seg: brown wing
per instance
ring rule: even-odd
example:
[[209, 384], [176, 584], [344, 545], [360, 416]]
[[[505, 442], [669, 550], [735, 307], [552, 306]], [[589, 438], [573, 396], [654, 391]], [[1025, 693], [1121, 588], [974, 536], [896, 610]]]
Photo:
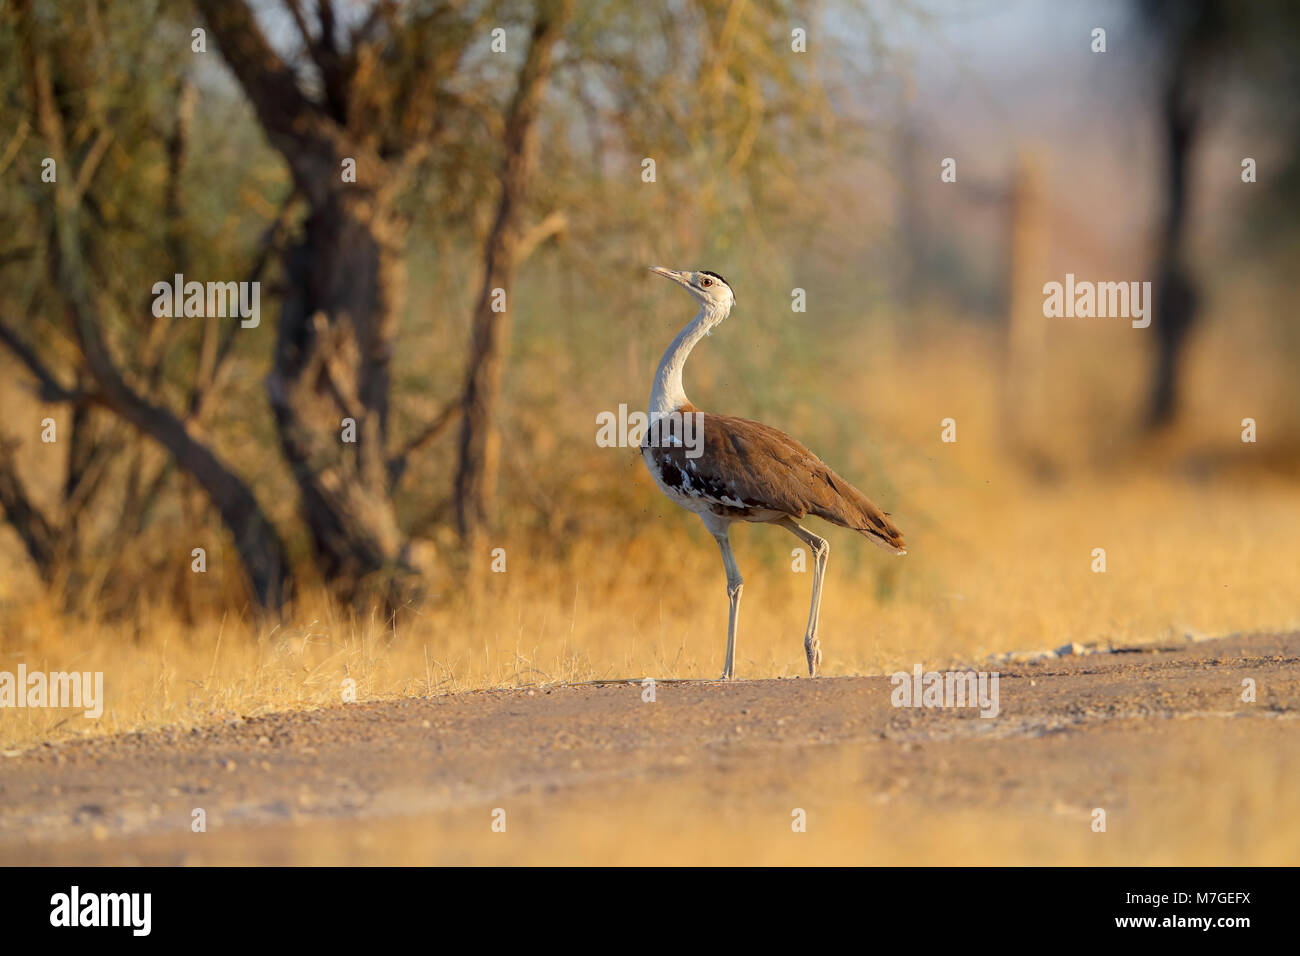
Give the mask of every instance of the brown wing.
[[[691, 458], [691, 433], [675, 415], [660, 420], [646, 434], [646, 443], [654, 445], [653, 454], [665, 481], [686, 493], [729, 508], [776, 511], [797, 519], [810, 514], [862, 533], [897, 551], [905, 548], [901, 532], [878, 507], [799, 442], [775, 428], [746, 419], [702, 413], [703, 417], [703, 439], [697, 443], [698, 457]], [[699, 411], [689, 404], [678, 410], [684, 414], [695, 414]]]

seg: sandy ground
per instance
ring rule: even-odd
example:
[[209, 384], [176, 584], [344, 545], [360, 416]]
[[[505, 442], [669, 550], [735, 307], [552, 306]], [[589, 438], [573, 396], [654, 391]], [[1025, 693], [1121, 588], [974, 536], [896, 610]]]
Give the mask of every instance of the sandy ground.
[[[1300, 634], [1246, 636], [1119, 652], [978, 665], [999, 672], [1000, 713], [986, 720], [971, 709], [895, 708], [888, 677], [659, 683], [652, 703], [634, 683], [539, 687], [356, 704], [323, 710], [264, 716], [197, 730], [124, 735], [50, 744], [0, 757], [0, 863], [506, 863], [833, 862], [938, 863], [1093, 862], [1300, 863]], [[1257, 701], [1242, 701], [1244, 678], [1255, 681]], [[1107, 831], [1093, 828], [1097, 807], [1107, 811]], [[193, 828], [196, 808], [204, 813], [205, 830]]]

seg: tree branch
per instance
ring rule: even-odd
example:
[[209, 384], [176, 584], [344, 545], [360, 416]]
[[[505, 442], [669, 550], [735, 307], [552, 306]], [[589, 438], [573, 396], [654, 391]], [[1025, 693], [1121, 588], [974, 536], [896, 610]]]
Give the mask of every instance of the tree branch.
[[413, 437], [397, 452], [390, 457], [388, 463], [388, 476], [390, 488], [398, 486], [408, 466], [410, 456], [435, 439], [450, 426], [460, 411], [460, 399], [458, 398], [447, 403], [428, 426]]
[[96, 392], [88, 392], [63, 385], [30, 347], [28, 347], [6, 323], [0, 322], [0, 341], [32, 374], [36, 378], [38, 386], [37, 393], [41, 400], [50, 403], [60, 402], [81, 403], [85, 402], [104, 403], [103, 397]]
[[526, 260], [535, 250], [537, 246], [551, 237], [561, 235], [568, 230], [568, 222], [567, 217], [563, 211], [555, 210], [550, 213], [539, 222], [521, 234], [515, 253], [515, 259], [517, 264]]
[[[334, 154], [328, 132], [322, 125], [324, 117], [318, 107], [303, 95], [292, 71], [270, 46], [245, 0], [195, 0], [212, 32], [225, 60], [251, 102], [261, 124], [272, 143], [285, 157], [300, 186], [310, 194], [316, 194], [337, 170], [332, 168]], [[331, 168], [321, 166], [323, 156]]]
[[[176, 415], [135, 391], [126, 381], [111, 354], [101, 332], [102, 318], [88, 279], [89, 273], [81, 246], [79, 211], [81, 200], [63, 177], [55, 181], [54, 224], [59, 289], [87, 368], [98, 385], [104, 401], [114, 413], [164, 447], [182, 469], [202, 487], [231, 534], [257, 600], [265, 608], [278, 611], [291, 590], [288, 561], [282, 541], [246, 483], [228, 468], [209, 447], [195, 439]], [[39, 128], [56, 163], [62, 165], [65, 152], [62, 123], [55, 103], [48, 55], [29, 10], [24, 10], [23, 20], [29, 31], [25, 50], [34, 91]]]
[[13, 458], [12, 447], [8, 442], [0, 440], [0, 505], [9, 523], [17, 532], [43, 580], [50, 583], [57, 573], [58, 534], [46, 518], [32, 502], [18, 476]]

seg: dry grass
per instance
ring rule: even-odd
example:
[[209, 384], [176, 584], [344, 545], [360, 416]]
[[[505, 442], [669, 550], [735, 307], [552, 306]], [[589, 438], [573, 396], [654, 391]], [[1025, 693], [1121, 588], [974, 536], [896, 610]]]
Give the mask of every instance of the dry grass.
[[[1181, 430], [1154, 443], [1137, 439], [1127, 420], [1139, 395], [1108, 383], [1135, 381], [1140, 354], [1103, 336], [1068, 339], [1050, 352], [1034, 423], [1034, 444], [1049, 467], [1029, 468], [1006, 451], [999, 402], [1000, 359], [991, 335], [949, 332], [946, 347], [917, 349], [862, 331], [850, 346], [795, 363], [768, 394], [727, 387], [727, 355], [704, 355], [689, 384], [701, 405], [771, 420], [800, 436], [891, 510], [907, 534], [910, 553], [900, 560], [836, 528], [822, 616], [827, 674], [870, 673], [1071, 642], [1125, 642], [1300, 626], [1294, 586], [1300, 559], [1300, 492], [1294, 473], [1300, 423], [1275, 401], [1266, 365], [1250, 377], [1224, 374], [1243, 362], [1222, 339], [1204, 336], [1192, 358], [1191, 401]], [[720, 667], [726, 616], [723, 576], [715, 547], [696, 520], [660, 498], [633, 452], [594, 448], [594, 411], [637, 400], [609, 367], [589, 383], [592, 420], [551, 414], [564, 397], [553, 375], [540, 381], [526, 408], [549, 426], [529, 431], [528, 456], [555, 466], [526, 474], [506, 465], [504, 502], [524, 493], [550, 504], [545, 520], [516, 521], [488, 546], [506, 548], [507, 570], [465, 587], [450, 577], [430, 583], [438, 596], [391, 630], [309, 594], [289, 621], [273, 629], [218, 609], [189, 626], [164, 608], [115, 622], [68, 618], [52, 611], [16, 560], [0, 581], [0, 668], [103, 670], [108, 703], [99, 722], [58, 710], [0, 710], [0, 741], [10, 748], [59, 737], [211, 722], [236, 715], [338, 704], [348, 678], [361, 698], [438, 694], [480, 687], [627, 676], [714, 677]], [[253, 830], [228, 832], [196, 856], [166, 840], [151, 856], [149, 839], [136, 845], [143, 859], [219, 863], [461, 863], [1294, 864], [1300, 853], [1294, 810], [1295, 761], [1279, 761], [1264, 741], [1189, 732], [1160, 765], [1129, 769], [1106, 835], [1090, 831], [1086, 806], [927, 805], [874, 799], [870, 767], [850, 748], [827, 750], [797, 781], [737, 779], [705, 790], [684, 780], [602, 800], [598, 792], [569, 801], [527, 797], [511, 804], [509, 833], [491, 834], [483, 806], [409, 819], [301, 824], [270, 844]], [[746, 585], [738, 659], [741, 677], [799, 674], [810, 575], [791, 571], [793, 539], [776, 528], [740, 528], [734, 535]], [[1248, 414], [1262, 422], [1258, 446], [1238, 441], [1239, 421]], [[109, 843], [77, 849], [78, 859], [120, 860]], [[809, 833], [790, 833], [790, 807], [810, 809]], [[939, 421], [957, 419], [958, 443], [939, 442]], [[1106, 548], [1107, 573], [1090, 570], [1096, 547]], [[521, 402], [516, 429], [532, 427]]]
[[[1266, 467], [1300, 428], [1270, 405], [1266, 374], [1221, 380], [1224, 344], [1208, 334], [1192, 359], [1192, 375], [1215, 400], [1193, 398], [1184, 430], [1154, 445], [1133, 440], [1124, 419], [1137, 396], [1107, 393], [1104, 369], [1126, 382], [1140, 354], [1101, 335], [1065, 341], [1053, 350], [1037, 424], [1040, 455], [1056, 463], [1051, 480], [1035, 478], [1005, 452], [999, 417], [1000, 362], [991, 335], [950, 332], [945, 348], [908, 349], [861, 332], [855, 345], [793, 367], [783, 386], [816, 403], [792, 402], [777, 419], [886, 505], [907, 533], [910, 555], [897, 559], [836, 528], [822, 615], [827, 674], [863, 673], [1071, 642], [1128, 642], [1193, 632], [1215, 634], [1300, 626], [1293, 572], [1300, 563], [1300, 489], [1285, 471]], [[533, 521], [489, 542], [507, 550], [507, 570], [466, 589], [450, 579], [432, 583], [443, 594], [400, 622], [396, 632], [308, 596], [288, 623], [272, 629], [220, 610], [188, 626], [164, 610], [147, 609], [127, 623], [61, 617], [33, 590], [16, 554], [1, 587], [0, 669], [104, 671], [108, 703], [99, 722], [60, 710], [0, 710], [0, 738], [8, 747], [71, 734], [103, 733], [340, 702], [344, 679], [355, 680], [360, 698], [439, 693], [478, 687], [623, 676], [712, 677], [719, 671], [727, 609], [717, 548], [694, 519], [659, 497], [632, 451], [595, 448], [593, 420], [573, 416], [546, 436], [562, 479], [542, 490], [568, 534], [558, 539]], [[734, 533], [746, 587], [738, 659], [742, 677], [799, 674], [810, 575], [790, 569], [796, 540], [777, 529], [747, 526]], [[713, 381], [726, 356], [702, 356], [696, 400], [734, 413], [745, 401]], [[1261, 444], [1238, 441], [1239, 420], [1247, 413], [1261, 420]], [[939, 442], [939, 420], [957, 419], [958, 443]], [[1093, 574], [1091, 551], [1106, 548], [1108, 571]], [[611, 386], [596, 399], [636, 400]], [[856, 432], [857, 422], [871, 422], [870, 437]]]
[[[477, 687], [626, 676], [713, 677], [719, 668], [727, 605], [714, 547], [702, 531], [683, 521], [671, 534], [653, 527], [612, 554], [593, 542], [576, 546], [569, 562], [529, 559], [527, 543], [507, 542], [507, 573], [488, 577], [478, 597], [465, 594], [425, 608], [391, 633], [376, 620], [344, 615], [324, 602], [289, 625], [263, 630], [237, 619], [213, 619], [188, 627], [164, 612], [149, 612], [126, 625], [56, 616], [36, 601], [4, 628], [4, 669], [104, 671], [108, 703], [97, 723], [60, 711], [0, 710], [0, 736], [8, 746], [72, 732], [107, 732], [340, 702], [344, 679], [354, 679], [360, 697], [439, 693]], [[1300, 565], [1300, 495], [1266, 482], [1242, 497], [1218, 489], [1141, 480], [1116, 488], [1103, 483], [1082, 483], [1052, 494], [1025, 493], [1012, 502], [993, 490], [952, 488], [937, 497], [932, 529], [913, 534], [909, 556], [895, 559], [848, 535], [836, 534], [822, 615], [828, 674], [868, 673], [1077, 641], [1128, 643], [1190, 633], [1217, 634], [1295, 626], [1294, 569]], [[747, 582], [739, 656], [741, 676], [770, 677], [800, 673], [809, 575], [792, 573], [784, 533], [757, 527], [737, 535]], [[1091, 548], [1107, 548], [1108, 573], [1091, 572]]]

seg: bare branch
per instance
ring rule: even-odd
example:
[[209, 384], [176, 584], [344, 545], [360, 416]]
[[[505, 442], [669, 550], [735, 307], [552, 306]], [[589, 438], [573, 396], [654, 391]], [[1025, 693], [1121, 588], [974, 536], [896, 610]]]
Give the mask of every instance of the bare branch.
[[83, 196], [88, 188], [98, 166], [110, 145], [114, 137], [112, 130], [106, 127], [100, 129], [77, 175], [74, 191], [78, 199]]
[[568, 228], [568, 219], [563, 211], [555, 210], [550, 213], [535, 225], [522, 233], [519, 239], [515, 254], [517, 263], [523, 263], [541, 243], [554, 236], [562, 235]]
[[16, 156], [24, 143], [30, 131], [30, 123], [24, 118], [20, 123], [17, 130], [2, 154], [0, 154], [0, 174], [3, 174]]
[[529, 190], [538, 144], [537, 124], [543, 98], [554, 67], [554, 51], [573, 9], [572, 0], [541, 0], [537, 6], [528, 49], [518, 74], [516, 90], [507, 111], [504, 133], [504, 153], [499, 175], [501, 187], [495, 218], [484, 245], [484, 272], [473, 319], [473, 330], [462, 401], [455, 493], [458, 531], [463, 542], [471, 545], [487, 523], [497, 473], [499, 438], [495, 431], [496, 408], [499, 403], [510, 324], [510, 311], [496, 311], [492, 306], [495, 288], [509, 290], [518, 258], [523, 209]]
[[[102, 320], [97, 302], [89, 286], [89, 272], [82, 252], [79, 219], [80, 199], [63, 178], [55, 181], [55, 241], [58, 252], [58, 289], [64, 299], [86, 366], [102, 393], [104, 403], [126, 421], [164, 447], [182, 469], [200, 484], [232, 535], [253, 592], [264, 609], [279, 610], [291, 587], [284, 545], [246, 483], [229, 469], [208, 446], [195, 439], [178, 416], [135, 391], [127, 382], [111, 354], [101, 332]], [[27, 52], [37, 105], [38, 124], [54, 159], [60, 163], [65, 154], [62, 123], [55, 106], [48, 54], [38, 36], [28, 36]], [[30, 14], [24, 18], [30, 28], [33, 24]]]
[[283, 0], [285, 6], [288, 10], [297, 28], [305, 48], [310, 52], [315, 43], [300, 4], [298, 0]]
[[435, 439], [451, 425], [460, 411], [460, 400], [458, 398], [447, 403], [430, 424], [411, 439], [396, 453], [390, 457], [388, 464], [389, 487], [396, 487], [400, 482], [408, 466], [411, 455]]
[[103, 403], [103, 398], [97, 393], [84, 391], [63, 385], [30, 347], [26, 345], [12, 329], [0, 320], [0, 341], [32, 374], [37, 380], [39, 397], [46, 402], [68, 402], [75, 403], [90, 402]]
[[[205, 405], [233, 351], [239, 328], [237, 323], [217, 323], [209, 321], [203, 324], [197, 366], [185, 405], [183, 420], [188, 423], [200, 420]], [[244, 280], [247, 285], [260, 281], [272, 257], [279, 251], [290, 216], [300, 194], [294, 189], [284, 200], [272, 221], [264, 229], [259, 239], [256, 254]], [[163, 354], [175, 344], [169, 341]]]
[[[317, 192], [333, 172], [332, 164], [334, 153], [330, 143], [331, 134], [322, 124], [323, 117], [319, 109], [299, 90], [294, 73], [270, 46], [245, 0], [195, 0], [214, 35], [224, 58], [251, 102], [260, 122], [272, 143], [284, 156], [301, 187]], [[321, 167], [321, 157], [328, 157], [329, 169]]]
[[21, 538], [42, 579], [50, 583], [56, 576], [58, 556], [58, 533], [31, 500], [17, 474], [11, 444], [0, 440], [0, 506], [10, 524]]

